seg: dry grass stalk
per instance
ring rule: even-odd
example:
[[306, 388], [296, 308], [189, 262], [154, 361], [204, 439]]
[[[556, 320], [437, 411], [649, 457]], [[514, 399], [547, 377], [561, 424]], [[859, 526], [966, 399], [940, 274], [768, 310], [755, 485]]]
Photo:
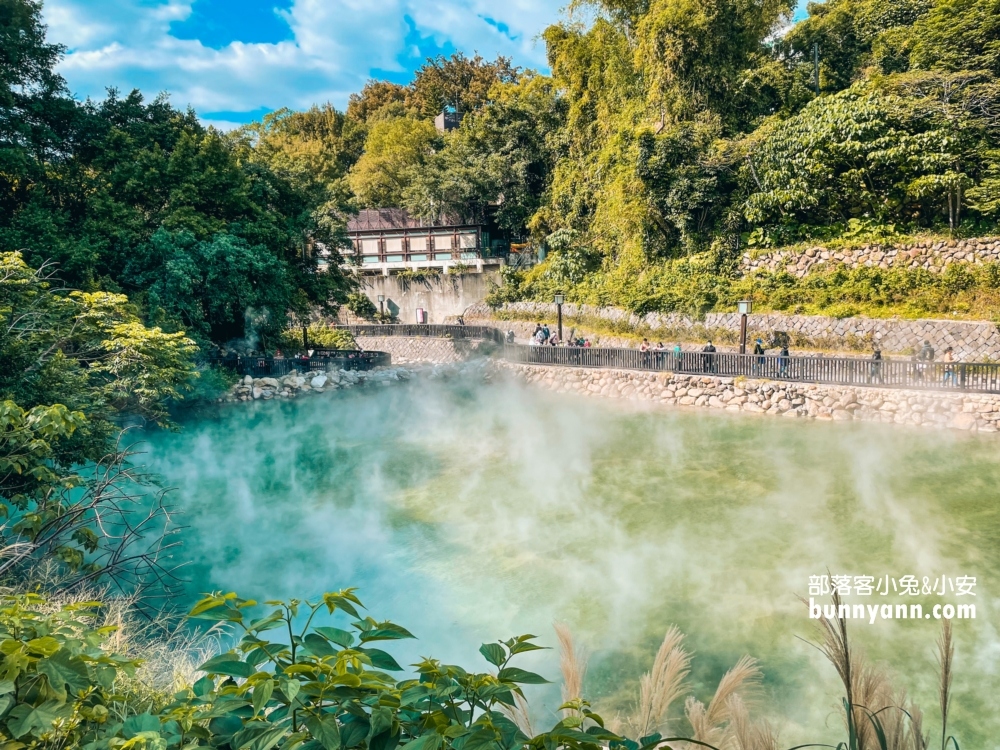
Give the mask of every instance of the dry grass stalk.
[[515, 705], [509, 706], [501, 703], [500, 708], [501, 712], [514, 723], [523, 734], [530, 738], [534, 737], [534, 733], [530, 718], [529, 706], [525, 698], [518, 692], [513, 693]]
[[[565, 624], [556, 622], [553, 626], [559, 643], [560, 667], [563, 679], [562, 692], [562, 699], [564, 703], [575, 700], [582, 699], [582, 691], [587, 665], [587, 659], [585, 653], [576, 647], [570, 630]], [[567, 710], [564, 714], [572, 713]]]
[[675, 625], [667, 631], [656, 656], [651, 671], [640, 677], [640, 693], [638, 706], [630, 722], [630, 727], [637, 737], [648, 736], [662, 727], [667, 712], [672, 704], [684, 691], [684, 681], [690, 670], [690, 654], [681, 646], [684, 636]]
[[755, 722], [751, 721], [747, 707], [740, 695], [736, 693], [729, 698], [729, 716], [728, 735], [726, 745], [734, 750], [778, 750], [778, 740], [777, 733], [769, 722], [765, 721]]
[[950, 708], [951, 690], [953, 674], [954, 646], [952, 638], [952, 628], [950, 620], [944, 619], [942, 632], [938, 642], [938, 660], [940, 671], [939, 703], [942, 717], [942, 750], [945, 750], [947, 742], [947, 725]]
[[741, 698], [740, 693], [754, 689], [759, 685], [761, 673], [756, 660], [749, 656], [744, 656], [728, 671], [724, 674], [707, 709], [701, 702], [692, 697], [685, 702], [685, 714], [692, 729], [692, 739], [718, 747], [728, 744], [730, 739], [729, 725], [733, 719], [732, 710], [735, 705], [746, 707], [742, 700], [737, 703], [734, 699]]
[[[836, 616], [832, 618], [823, 617], [819, 620], [821, 637], [818, 647], [835, 667], [844, 686], [846, 703], [851, 709], [844, 716], [854, 740], [848, 746], [861, 750], [881, 750], [882, 744], [875, 726], [876, 721], [884, 732], [886, 750], [926, 750], [926, 740], [922, 728], [922, 712], [913, 704], [908, 705], [905, 692], [896, 692], [886, 671], [871, 664], [862, 652], [852, 648], [848, 637], [846, 619]], [[951, 654], [944, 658], [947, 648], [943, 641], [939, 646], [942, 665], [942, 700], [945, 701], [945, 663], [949, 674], [948, 685], [950, 689]], [[834, 608], [839, 614], [841, 602], [839, 595], [832, 596]]]

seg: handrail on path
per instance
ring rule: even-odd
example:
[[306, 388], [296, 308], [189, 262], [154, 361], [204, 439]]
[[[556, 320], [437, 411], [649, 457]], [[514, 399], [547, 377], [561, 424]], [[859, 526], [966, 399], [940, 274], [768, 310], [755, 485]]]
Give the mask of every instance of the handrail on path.
[[672, 351], [640, 351], [636, 349], [535, 345], [525, 345], [508, 342], [504, 333], [492, 326], [415, 324], [338, 325], [356, 336], [442, 337], [446, 338], [489, 340], [502, 346], [501, 356], [508, 361], [524, 364], [623, 369], [696, 375], [757, 378], [808, 383], [976, 393], [1000, 393], [1000, 364], [991, 363], [928, 362], [907, 360], [877, 360], [843, 357], [808, 357], [685, 351], [678, 354]]

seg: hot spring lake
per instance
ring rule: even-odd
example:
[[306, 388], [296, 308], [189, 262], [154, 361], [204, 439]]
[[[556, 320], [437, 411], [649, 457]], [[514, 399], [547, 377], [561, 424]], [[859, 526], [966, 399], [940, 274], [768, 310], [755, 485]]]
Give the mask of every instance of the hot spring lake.
[[[419, 638], [389, 649], [403, 665], [425, 655], [485, 671], [488, 665], [477, 652], [480, 643], [529, 632], [555, 647], [552, 621], [566, 622], [591, 654], [584, 692], [606, 715], [627, 710], [668, 626], [680, 626], [693, 653], [692, 692], [707, 704], [719, 678], [745, 652], [759, 659], [765, 677], [756, 712], [775, 719], [783, 748], [802, 742], [839, 742], [843, 737], [836, 672], [809, 643], [815, 628], [798, 596], [807, 597], [810, 574], [976, 576], [977, 620], [954, 620], [956, 646], [952, 730], [963, 747], [996, 747], [1000, 736], [1000, 642], [995, 594], [1000, 567], [1000, 438], [855, 424], [850, 425], [690, 411], [639, 410], [614, 402], [558, 396], [511, 382], [481, 383], [470, 378], [445, 382], [420, 379], [393, 387], [220, 407], [185, 418], [178, 433], [149, 433], [136, 461], [158, 475], [180, 511], [189, 597], [218, 588], [259, 599], [314, 596], [353, 585], [372, 616], [401, 623]], [[923, 707], [926, 729], [939, 732], [935, 646], [939, 621], [851, 622], [853, 636]], [[558, 684], [526, 688], [539, 728], [551, 726], [559, 700]], [[557, 652], [529, 653], [520, 665], [559, 681]], [[962, 603], [950, 594], [916, 601]], [[911, 601], [890, 595], [874, 603]]]

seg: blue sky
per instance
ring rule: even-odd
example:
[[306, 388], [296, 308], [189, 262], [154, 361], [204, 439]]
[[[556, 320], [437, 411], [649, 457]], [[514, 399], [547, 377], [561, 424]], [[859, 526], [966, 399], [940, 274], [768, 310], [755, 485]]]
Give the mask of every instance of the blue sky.
[[43, 11], [51, 40], [65, 44], [69, 51], [60, 69], [78, 97], [102, 97], [107, 86], [127, 91], [137, 87], [150, 96], [166, 90], [176, 106], [194, 106], [203, 120], [225, 127], [247, 122], [281, 106], [300, 108], [327, 101], [344, 108], [350, 93], [359, 90], [370, 76], [406, 83], [426, 57], [458, 50], [491, 58], [498, 54], [509, 55], [522, 67], [544, 68], [545, 56], [539, 33], [559, 17], [564, 0], [285, 0], [46, 0]]

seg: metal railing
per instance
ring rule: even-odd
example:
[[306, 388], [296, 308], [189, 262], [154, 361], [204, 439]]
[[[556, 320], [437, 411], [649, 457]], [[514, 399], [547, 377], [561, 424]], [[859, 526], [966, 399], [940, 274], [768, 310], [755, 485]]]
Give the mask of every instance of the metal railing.
[[288, 358], [237, 356], [215, 357], [210, 360], [213, 365], [229, 369], [240, 375], [249, 375], [256, 378], [263, 377], [282, 377], [294, 372], [356, 370], [369, 370], [379, 366], [387, 366], [391, 364], [391, 355], [385, 352], [346, 350], [328, 350], [315, 353], [313, 357], [292, 357]]
[[685, 374], [759, 378], [810, 383], [961, 392], [1000, 393], [1000, 364], [985, 363], [933, 362], [884, 359], [880, 360], [840, 357], [805, 357], [690, 351], [640, 351], [636, 349], [509, 344], [500, 330], [487, 326], [390, 324], [341, 326], [356, 336], [440, 337], [456, 339], [485, 339], [503, 345], [502, 356], [508, 361], [527, 364], [624, 369]]

